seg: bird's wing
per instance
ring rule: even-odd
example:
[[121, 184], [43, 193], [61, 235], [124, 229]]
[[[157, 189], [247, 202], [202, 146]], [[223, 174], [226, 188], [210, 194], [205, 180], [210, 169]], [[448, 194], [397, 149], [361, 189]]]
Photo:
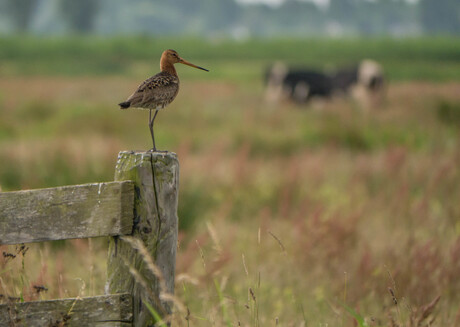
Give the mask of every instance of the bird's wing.
[[170, 103], [174, 99], [178, 92], [179, 84], [178, 78], [170, 75], [160, 73], [154, 76], [153, 76], [141, 83], [137, 90], [128, 98], [131, 107], [150, 108], [154, 109], [158, 107], [163, 107]]

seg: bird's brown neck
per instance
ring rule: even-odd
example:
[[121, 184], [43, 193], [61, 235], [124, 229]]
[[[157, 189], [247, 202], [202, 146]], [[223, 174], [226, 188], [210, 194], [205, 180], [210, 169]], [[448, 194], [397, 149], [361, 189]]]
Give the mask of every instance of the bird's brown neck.
[[164, 60], [163, 61], [163, 57], [162, 60], [160, 62], [160, 68], [162, 72], [167, 72], [175, 76], [177, 76], [177, 73], [173, 64], [168, 61]]

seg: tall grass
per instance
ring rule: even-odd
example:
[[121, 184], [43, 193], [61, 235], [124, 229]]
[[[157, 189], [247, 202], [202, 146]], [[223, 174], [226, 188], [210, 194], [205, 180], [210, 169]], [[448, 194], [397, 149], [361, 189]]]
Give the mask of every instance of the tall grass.
[[[182, 79], [181, 91], [175, 102], [158, 116], [155, 128], [158, 148], [177, 152], [181, 164], [179, 214], [181, 225], [177, 267], [176, 295], [186, 309], [177, 310], [173, 318], [178, 326], [364, 326], [459, 326], [460, 233], [458, 200], [460, 196], [460, 127], [455, 124], [460, 97], [458, 82], [391, 82], [383, 108], [365, 111], [355, 101], [342, 99], [300, 107], [287, 103], [271, 106], [263, 102], [263, 89], [254, 72], [285, 49], [268, 56], [257, 41], [247, 62], [232, 48], [224, 59], [209, 60], [221, 69], [218, 75], [194, 75], [185, 68], [178, 68]], [[10, 75], [0, 79], [0, 186], [3, 191], [112, 180], [118, 150], [147, 149], [150, 145], [146, 111], [117, 111], [117, 106], [146, 73], [142, 69], [126, 75], [95, 76], [97, 72], [83, 69], [71, 77], [52, 69], [51, 60], [42, 57], [43, 71], [53, 76], [36, 76], [11, 55], [1, 67], [10, 67]], [[97, 239], [29, 245], [26, 255], [20, 255], [15, 247], [0, 247], [0, 302], [9, 297], [27, 300], [102, 294], [105, 281], [106, 239]], [[192, 49], [192, 40], [178, 40], [190, 59], [208, 68], [208, 59], [232, 46], [241, 50], [245, 43], [204, 44], [200, 49]], [[454, 51], [456, 45], [440, 39], [431, 41], [440, 48], [427, 50], [427, 60], [436, 61], [435, 51]], [[136, 47], [139, 40], [101, 40], [101, 53], [111, 54], [105, 47], [118, 42]], [[75, 39], [75, 47], [88, 43], [90, 53], [95, 40]], [[422, 75], [441, 72], [429, 65], [416, 73]], [[151, 63], [151, 54], [147, 43], [144, 57], [135, 59]], [[403, 41], [377, 40], [369, 44], [389, 42], [404, 47]], [[248, 64], [248, 72], [235, 71], [241, 62]], [[151, 42], [160, 49], [168, 45], [165, 40]], [[344, 58], [350, 58], [360, 50], [343, 51]], [[234, 77], [222, 79], [232, 66]], [[287, 40], [293, 46], [291, 56], [300, 56], [293, 49], [297, 41]], [[405, 61], [398, 62], [394, 53], [395, 66], [404, 67]], [[66, 63], [75, 63], [70, 50]]]

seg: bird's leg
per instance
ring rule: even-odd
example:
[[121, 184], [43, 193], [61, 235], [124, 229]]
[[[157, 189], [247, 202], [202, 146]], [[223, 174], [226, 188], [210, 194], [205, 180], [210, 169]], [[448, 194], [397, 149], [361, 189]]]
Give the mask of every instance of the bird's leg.
[[153, 127], [154, 121], [158, 112], [158, 110], [156, 110], [154, 115], [152, 119], [152, 109], [150, 109], [149, 112], [149, 127], [152, 139], [153, 145], [152, 152], [155, 152], [156, 150], [154, 135]]
[[156, 149], [154, 137], [153, 124], [154, 120], [152, 118], [152, 109], [150, 109], [149, 112], [149, 126], [151, 137], [152, 137], [153, 147], [151, 151], [153, 152], [157, 150]]

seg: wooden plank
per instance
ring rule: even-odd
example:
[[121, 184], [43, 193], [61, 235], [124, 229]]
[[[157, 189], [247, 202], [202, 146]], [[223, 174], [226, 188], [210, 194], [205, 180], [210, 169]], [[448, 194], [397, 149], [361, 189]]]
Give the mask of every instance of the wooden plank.
[[[161, 281], [157, 278], [142, 254], [133, 244], [118, 238], [111, 238], [109, 246], [109, 252], [107, 272], [107, 290], [111, 293], [121, 293], [127, 292], [133, 294], [134, 308], [133, 326], [144, 326], [151, 325], [154, 320], [144, 303], [147, 302], [155, 308], [158, 313], [164, 317], [171, 313], [172, 303], [159, 299], [161, 293], [174, 294], [175, 267], [178, 229], [177, 208], [178, 204], [179, 176], [179, 164], [176, 154], [172, 153], [144, 152], [121, 152], [118, 159], [115, 176], [115, 180], [132, 180], [135, 184], [135, 223], [132, 237], [143, 246], [163, 277]], [[129, 269], [135, 270], [136, 277]]]
[[52, 188], [0, 193], [0, 244], [12, 244], [76, 238], [85, 238], [101, 236], [130, 234], [132, 230], [134, 211], [134, 185], [131, 181], [121, 182], [98, 183], [67, 186]]
[[72, 326], [79, 327], [83, 326], [90, 327], [101, 327], [132, 326], [132, 296], [129, 294], [118, 294], [114, 295], [108, 295], [75, 299], [76, 298], [57, 300], [2, 304], [0, 306], [0, 326], [9, 326], [20, 327], [24, 326], [45, 327]]

